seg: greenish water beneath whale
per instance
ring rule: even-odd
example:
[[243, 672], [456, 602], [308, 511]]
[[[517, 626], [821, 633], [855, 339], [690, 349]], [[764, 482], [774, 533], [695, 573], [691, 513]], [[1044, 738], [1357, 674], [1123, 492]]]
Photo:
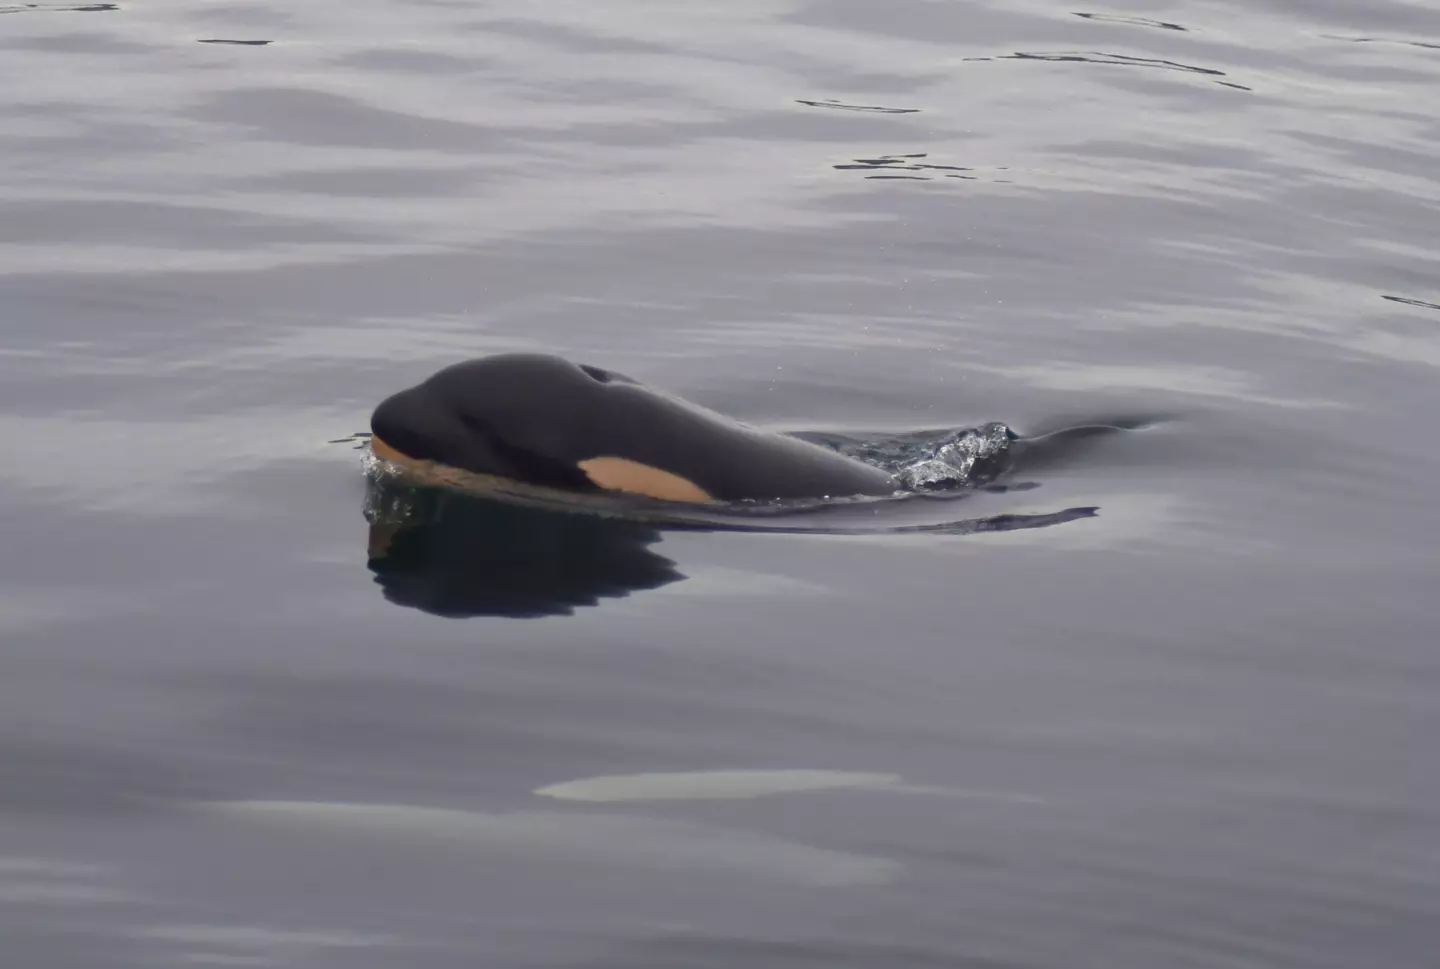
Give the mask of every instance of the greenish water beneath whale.
[[[284, 967], [1004, 967], [1008, 969], [1424, 966], [1440, 948], [1440, 780], [1426, 748], [1440, 718], [1437, 436], [1440, 14], [1430, 2], [1019, 2], [461, 3], [0, 4], [0, 672], [0, 963], [36, 969], [241, 965]], [[372, 479], [345, 443], [380, 399], [459, 358], [533, 349], [612, 368], [738, 419], [923, 472], [895, 498], [670, 518], [524, 506]], [[1015, 436], [984, 457], [982, 432], [998, 424]]]

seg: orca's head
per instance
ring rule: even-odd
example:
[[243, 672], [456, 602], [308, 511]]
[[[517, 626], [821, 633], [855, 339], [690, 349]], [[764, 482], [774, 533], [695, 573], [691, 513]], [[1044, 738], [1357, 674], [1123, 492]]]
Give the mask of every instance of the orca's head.
[[379, 403], [372, 415], [373, 448], [378, 455], [399, 461], [425, 462], [534, 484], [591, 490], [595, 484], [576, 463], [578, 442], [583, 441], [588, 416], [593, 413], [606, 384], [634, 382], [620, 375], [542, 354], [504, 354], [458, 363], [442, 370], [418, 385], [398, 392]]

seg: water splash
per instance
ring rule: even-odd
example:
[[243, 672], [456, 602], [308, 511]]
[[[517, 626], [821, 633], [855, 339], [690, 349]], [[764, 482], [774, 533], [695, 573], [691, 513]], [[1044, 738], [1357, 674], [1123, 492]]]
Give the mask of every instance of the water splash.
[[400, 483], [400, 469], [378, 457], [367, 447], [361, 458], [362, 471], [367, 481], [363, 510], [364, 519], [373, 525], [400, 525], [415, 520], [420, 514], [420, 491], [414, 488], [390, 486], [392, 482]]
[[900, 489], [909, 492], [947, 491], [986, 484], [1005, 471], [1009, 464], [1011, 444], [1017, 437], [1006, 424], [991, 422], [974, 427], [861, 439], [834, 435], [796, 435], [883, 469], [895, 476]]
[[948, 489], [976, 483], [975, 479], [989, 480], [1001, 471], [1013, 434], [1005, 424], [991, 423], [976, 429], [968, 429], [936, 448], [932, 456], [916, 460], [898, 472], [898, 478], [905, 488], [912, 491]]

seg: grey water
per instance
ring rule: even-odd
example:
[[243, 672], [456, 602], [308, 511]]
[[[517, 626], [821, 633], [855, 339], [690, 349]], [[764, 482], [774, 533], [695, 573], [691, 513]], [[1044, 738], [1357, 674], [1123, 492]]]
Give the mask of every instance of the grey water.
[[[1440, 3], [1142, 0], [609, 2], [138, 0], [0, 5], [0, 966], [26, 967], [842, 967], [1415, 969], [1440, 953], [1440, 774], [1430, 745], [1440, 725], [1440, 510]], [[421, 494], [412, 528], [386, 531], [354, 443], [376, 401], [459, 358], [538, 349], [623, 372], [753, 424], [855, 447], [1001, 424], [1015, 434], [1005, 461], [958, 491], [814, 510], [750, 528], [683, 527]]]

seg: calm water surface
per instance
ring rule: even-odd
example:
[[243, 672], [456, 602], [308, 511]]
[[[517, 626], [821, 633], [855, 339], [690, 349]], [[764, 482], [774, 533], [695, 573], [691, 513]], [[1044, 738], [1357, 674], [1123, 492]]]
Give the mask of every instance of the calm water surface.
[[[1440, 723], [1437, 415], [1440, 411], [1440, 5], [1431, 0], [1074, 3], [833, 1], [251, 2], [0, 5], [0, 535], [0, 947], [15, 967], [871, 967], [1415, 969], [1440, 953], [1440, 778], [1429, 745]], [[1054, 516], [1048, 527], [963, 533], [778, 534], [677, 531], [456, 503], [373, 570], [359, 452], [331, 441], [363, 429], [377, 399], [458, 358], [509, 349], [546, 349], [626, 372], [762, 426], [830, 433], [892, 433], [1002, 421], [1023, 433], [1121, 417], [1137, 428], [1052, 455], [957, 503], [965, 517]], [[584, 778], [674, 772], [683, 776], [561, 786]]]

